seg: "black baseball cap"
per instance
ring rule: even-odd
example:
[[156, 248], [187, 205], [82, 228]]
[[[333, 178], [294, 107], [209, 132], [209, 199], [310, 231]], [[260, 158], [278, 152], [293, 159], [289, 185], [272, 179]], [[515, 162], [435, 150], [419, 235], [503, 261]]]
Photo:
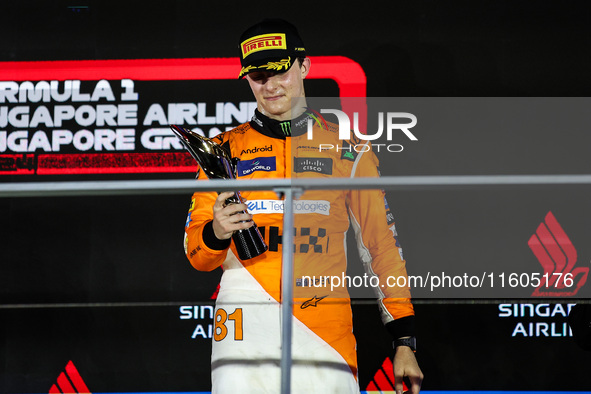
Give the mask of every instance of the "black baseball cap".
[[239, 75], [239, 79], [243, 77], [250, 72], [257, 71], [269, 71], [284, 72], [289, 70], [298, 57], [305, 57], [305, 49], [304, 44], [295, 26], [288, 22], [282, 19], [266, 19], [248, 28], [240, 37], [240, 56], [242, 68]]

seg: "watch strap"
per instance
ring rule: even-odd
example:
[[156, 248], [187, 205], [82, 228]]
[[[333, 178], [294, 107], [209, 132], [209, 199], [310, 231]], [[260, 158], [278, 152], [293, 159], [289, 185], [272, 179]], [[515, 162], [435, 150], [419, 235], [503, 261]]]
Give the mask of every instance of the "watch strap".
[[400, 338], [393, 341], [393, 346], [395, 350], [398, 346], [406, 346], [410, 347], [413, 352], [416, 352], [416, 337], [409, 337], [405, 338]]

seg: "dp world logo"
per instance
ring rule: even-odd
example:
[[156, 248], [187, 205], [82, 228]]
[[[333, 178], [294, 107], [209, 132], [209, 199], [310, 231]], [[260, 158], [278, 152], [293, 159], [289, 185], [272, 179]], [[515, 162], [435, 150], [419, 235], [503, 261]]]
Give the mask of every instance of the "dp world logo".
[[589, 271], [589, 267], [575, 267], [577, 260], [577, 251], [562, 227], [551, 212], [548, 212], [543, 222], [538, 227], [535, 232], [528, 241], [528, 245], [536, 257], [543, 268], [544, 272], [539, 285], [532, 294], [532, 296], [543, 297], [563, 297], [575, 295], [585, 283], [587, 279]]

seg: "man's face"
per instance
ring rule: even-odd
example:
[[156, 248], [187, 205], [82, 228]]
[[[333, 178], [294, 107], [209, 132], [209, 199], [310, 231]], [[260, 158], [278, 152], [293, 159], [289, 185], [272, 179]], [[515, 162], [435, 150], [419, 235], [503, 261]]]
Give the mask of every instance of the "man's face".
[[[293, 98], [302, 98], [300, 106], [305, 106], [305, 96], [303, 82], [309, 71], [310, 65], [310, 60], [305, 58], [300, 68], [298, 60], [287, 72], [280, 73], [268, 71], [258, 71], [249, 73], [245, 77], [251, 88], [257, 102], [257, 108], [263, 114], [271, 118], [281, 121], [292, 119], [291, 109]], [[297, 112], [295, 116], [300, 115]]]

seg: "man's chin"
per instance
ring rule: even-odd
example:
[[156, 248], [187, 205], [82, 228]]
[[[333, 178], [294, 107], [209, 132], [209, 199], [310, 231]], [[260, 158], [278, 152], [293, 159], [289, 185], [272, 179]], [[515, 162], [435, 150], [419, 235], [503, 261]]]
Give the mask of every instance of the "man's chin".
[[270, 118], [282, 121], [286, 120], [290, 120], [291, 110], [291, 108], [286, 110], [287, 109], [281, 108], [282, 109], [276, 108], [268, 108], [266, 111], [266, 115]]

